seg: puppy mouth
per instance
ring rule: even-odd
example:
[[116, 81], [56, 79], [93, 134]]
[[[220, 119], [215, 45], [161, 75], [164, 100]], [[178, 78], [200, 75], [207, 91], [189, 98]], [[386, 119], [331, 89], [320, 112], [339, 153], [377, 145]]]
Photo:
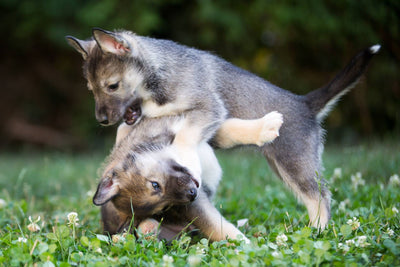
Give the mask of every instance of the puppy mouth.
[[139, 103], [135, 103], [127, 108], [123, 117], [126, 124], [131, 125], [132, 125], [140, 118], [142, 114], [141, 110], [140, 105]]

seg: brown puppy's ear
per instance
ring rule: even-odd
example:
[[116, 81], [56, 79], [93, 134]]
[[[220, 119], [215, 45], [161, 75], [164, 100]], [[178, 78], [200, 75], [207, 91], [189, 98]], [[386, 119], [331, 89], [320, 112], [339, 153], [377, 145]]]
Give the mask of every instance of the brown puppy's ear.
[[88, 56], [90, 50], [93, 46], [95, 43], [95, 41], [93, 40], [80, 40], [72, 36], [65, 36], [66, 40], [70, 46], [71, 46], [81, 54], [84, 60], [86, 60]]
[[127, 55], [131, 52], [130, 46], [126, 40], [117, 34], [112, 32], [107, 31], [99, 28], [93, 28], [93, 36], [95, 40], [101, 49], [104, 53], [110, 53], [122, 56]]
[[107, 202], [113, 198], [118, 194], [120, 189], [119, 188], [118, 184], [114, 183], [113, 179], [109, 177], [105, 177], [107, 178], [102, 179], [99, 184], [96, 192], [93, 198], [93, 203], [98, 206], [103, 205]]

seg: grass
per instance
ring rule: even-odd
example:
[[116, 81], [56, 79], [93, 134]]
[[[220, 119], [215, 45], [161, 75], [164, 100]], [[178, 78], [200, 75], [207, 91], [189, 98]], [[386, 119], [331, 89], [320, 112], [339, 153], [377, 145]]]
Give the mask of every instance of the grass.
[[[241, 219], [248, 219], [247, 223], [239, 228], [251, 239], [251, 246], [238, 241], [212, 243], [205, 239], [193, 240], [186, 235], [170, 244], [150, 238], [135, 239], [132, 235], [121, 236], [118, 241], [102, 235], [99, 220], [99, 209], [91, 203], [97, 180], [97, 169], [107, 153], [79, 155], [50, 152], [14, 154], [9, 152], [0, 155], [0, 265], [7, 266], [35, 265], [40, 266], [74, 266], [78, 265], [99, 266], [121, 265], [160, 266], [187, 266], [206, 265], [214, 266], [229, 265], [233, 266], [262, 265], [330, 265], [345, 266], [372, 265], [377, 266], [400, 265], [400, 183], [394, 174], [400, 175], [400, 144], [395, 142], [366, 144], [350, 147], [328, 147], [324, 155], [325, 169], [324, 174], [329, 181], [333, 195], [332, 208], [332, 219], [328, 228], [321, 233], [308, 226], [308, 217], [304, 208], [272, 173], [261, 156], [246, 150], [218, 151], [218, 157], [224, 170], [224, 177], [214, 203], [227, 219], [235, 223]], [[67, 219], [70, 212], [76, 212], [79, 226]]]

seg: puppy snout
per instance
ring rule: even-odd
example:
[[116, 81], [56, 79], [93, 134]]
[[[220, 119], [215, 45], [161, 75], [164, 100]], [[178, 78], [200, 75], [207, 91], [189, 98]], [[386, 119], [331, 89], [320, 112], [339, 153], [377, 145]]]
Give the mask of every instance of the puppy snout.
[[197, 190], [196, 188], [192, 188], [188, 190], [187, 193], [187, 197], [190, 201], [194, 201], [196, 199], [197, 195]]
[[108, 125], [109, 123], [108, 119], [104, 119], [104, 120], [98, 122], [103, 125]]
[[96, 115], [96, 119], [100, 124], [104, 125], [108, 125], [109, 123], [109, 119], [106, 113], [107, 112], [97, 112]]

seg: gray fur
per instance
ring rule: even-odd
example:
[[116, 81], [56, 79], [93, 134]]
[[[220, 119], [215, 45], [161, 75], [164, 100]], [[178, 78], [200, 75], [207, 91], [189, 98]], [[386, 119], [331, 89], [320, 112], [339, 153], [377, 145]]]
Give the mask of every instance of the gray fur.
[[[144, 117], [184, 114], [191, 122], [193, 126], [202, 129], [202, 140], [213, 142], [212, 138], [223, 121], [228, 118], [255, 119], [275, 110], [283, 114], [284, 123], [280, 130], [280, 137], [272, 143], [264, 145], [261, 149], [271, 166], [280, 177], [306, 205], [313, 225], [324, 227], [330, 216], [330, 193], [323, 179], [315, 176], [322, 173], [321, 154], [323, 150], [323, 130], [320, 124], [335, 101], [355, 84], [366, 68], [373, 54], [377, 52], [376, 47], [362, 51], [327, 85], [304, 96], [294, 94], [278, 87], [251, 73], [239, 68], [212, 54], [168, 41], [139, 36], [127, 31], [109, 32], [94, 28], [94, 37], [98, 44], [103, 42], [96, 39], [97, 32], [117, 39], [125, 49], [112, 52], [112, 46], [107, 52], [101, 53], [97, 45], [93, 44], [84, 63], [85, 73], [95, 95], [97, 117], [101, 119], [107, 117], [109, 124], [117, 123], [122, 117], [127, 107], [134, 101], [140, 101]], [[131, 93], [126, 94], [121, 98], [122, 91], [108, 94], [100, 82], [116, 72], [121, 74], [121, 87]], [[167, 107], [170, 102], [174, 104], [173, 108]], [[131, 53], [124, 53], [128, 48]]]
[[[160, 223], [160, 229], [159, 238], [171, 239], [177, 236], [191, 223], [211, 240], [222, 240], [227, 237], [236, 238], [239, 233], [248, 242], [242, 233], [235, 227], [226, 221], [211, 202], [217, 188], [222, 173], [212, 149], [205, 143], [200, 144], [199, 155], [204, 166], [206, 162], [210, 172], [203, 172], [204, 185], [197, 189], [197, 198], [187, 197], [187, 191], [196, 187], [188, 170], [176, 162], [174, 158], [173, 144], [167, 140], [171, 138], [170, 130], [184, 118], [180, 117], [145, 118], [115, 145], [105, 164], [105, 169], [97, 190], [93, 199], [94, 204], [102, 206], [101, 211], [104, 231], [109, 234], [122, 233], [132, 227], [140, 232], [141, 225], [145, 224], [150, 218]], [[161, 190], [153, 190], [148, 188], [148, 183], [153, 180], [160, 184]]]

